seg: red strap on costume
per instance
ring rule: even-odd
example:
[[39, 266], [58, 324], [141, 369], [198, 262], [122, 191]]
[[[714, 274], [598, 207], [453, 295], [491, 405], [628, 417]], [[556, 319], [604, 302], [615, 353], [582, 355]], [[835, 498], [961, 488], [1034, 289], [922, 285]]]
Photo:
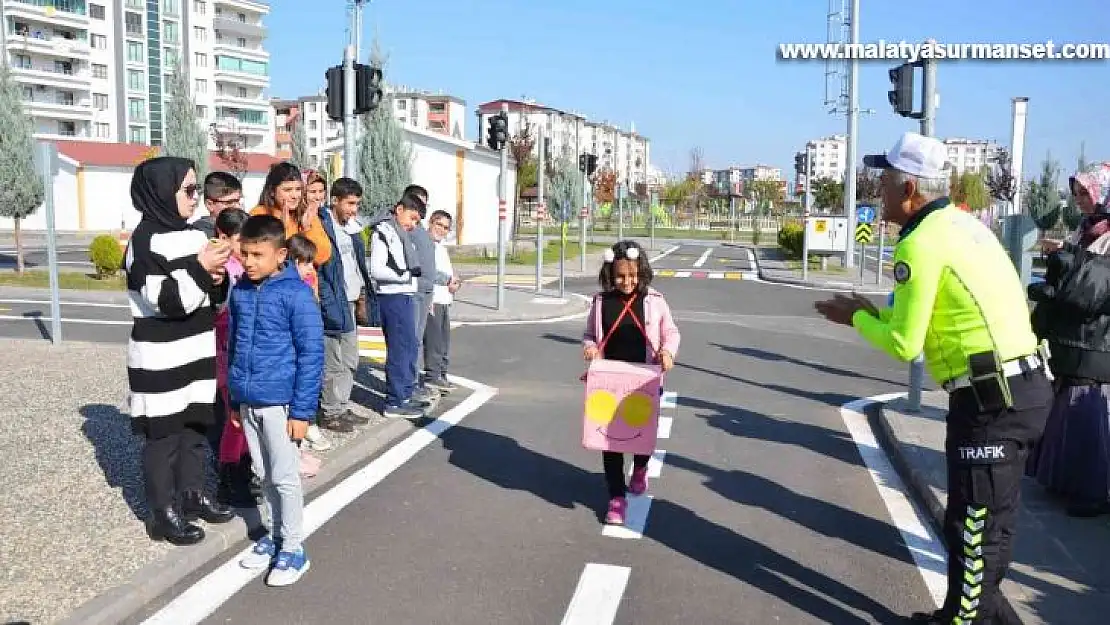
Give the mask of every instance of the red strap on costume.
[[[658, 359], [658, 353], [648, 339], [646, 331], [641, 321], [632, 310], [632, 306], [639, 295], [634, 295], [625, 304], [620, 314], [610, 328], [606, 335], [598, 345], [599, 358], [603, 356], [605, 346], [615, 331], [626, 314], [630, 314], [634, 323], [641, 332], [644, 337], [644, 339], [655, 358]], [[586, 381], [587, 375], [585, 372], [580, 378], [581, 381]]]

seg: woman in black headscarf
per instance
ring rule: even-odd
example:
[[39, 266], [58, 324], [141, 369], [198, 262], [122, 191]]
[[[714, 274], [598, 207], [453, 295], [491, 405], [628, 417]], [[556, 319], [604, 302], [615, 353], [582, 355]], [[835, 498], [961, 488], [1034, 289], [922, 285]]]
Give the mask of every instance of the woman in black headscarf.
[[197, 206], [198, 185], [193, 161], [174, 157], [159, 157], [142, 162], [135, 170], [131, 186], [132, 202], [143, 216], [131, 236], [124, 261], [133, 323], [128, 352], [128, 372], [133, 430], [146, 438], [143, 455], [147, 502], [152, 514], [150, 526], [152, 537], [180, 545], [197, 543], [205, 538], [203, 530], [189, 522], [198, 518], [217, 523], [232, 520], [232, 511], [215, 503], [205, 493], [206, 427], [212, 423], [216, 389], [216, 346], [214, 333], [215, 303], [222, 299], [223, 267], [231, 251], [227, 244], [208, 243], [205, 234], [186, 223]]

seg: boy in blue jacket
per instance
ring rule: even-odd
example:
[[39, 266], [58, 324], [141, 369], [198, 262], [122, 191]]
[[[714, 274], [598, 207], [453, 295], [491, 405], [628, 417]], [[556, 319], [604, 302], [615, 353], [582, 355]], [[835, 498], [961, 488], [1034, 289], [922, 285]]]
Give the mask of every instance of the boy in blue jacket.
[[233, 411], [231, 419], [243, 428], [254, 468], [261, 480], [268, 534], [259, 540], [239, 563], [250, 570], [271, 566], [266, 582], [271, 586], [285, 586], [295, 583], [311, 566], [303, 546], [303, 495], [299, 469], [299, 445], [317, 411], [324, 363], [324, 338], [321, 314], [311, 288], [303, 282], [294, 264], [288, 263], [284, 224], [272, 216], [251, 216], [241, 227], [240, 242], [244, 275], [232, 288], [229, 301], [229, 361], [228, 383]]

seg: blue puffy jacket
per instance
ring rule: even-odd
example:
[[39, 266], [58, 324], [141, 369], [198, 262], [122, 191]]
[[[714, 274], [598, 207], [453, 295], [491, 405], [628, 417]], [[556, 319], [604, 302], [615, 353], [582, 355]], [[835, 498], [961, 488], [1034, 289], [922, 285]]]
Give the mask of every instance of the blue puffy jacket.
[[289, 405], [291, 418], [310, 421], [316, 417], [324, 367], [324, 335], [320, 309], [309, 286], [303, 282], [294, 265], [290, 263], [257, 286], [243, 275], [231, 291], [229, 306], [230, 318], [229, 323], [228, 384], [233, 408], [243, 404], [254, 407]]
[[359, 263], [358, 269], [367, 291], [367, 308], [372, 326], [381, 326], [374, 313], [376, 302], [365, 261], [366, 253], [361, 234], [349, 234], [334, 222], [327, 206], [322, 206], [319, 211], [319, 217], [335, 251], [330, 259], [319, 268], [319, 294], [325, 332], [328, 336], [337, 336], [357, 330], [355, 320], [351, 315], [348, 302], [352, 301], [346, 291], [343, 260], [339, 251], [338, 236], [347, 236], [351, 238], [356, 259]]

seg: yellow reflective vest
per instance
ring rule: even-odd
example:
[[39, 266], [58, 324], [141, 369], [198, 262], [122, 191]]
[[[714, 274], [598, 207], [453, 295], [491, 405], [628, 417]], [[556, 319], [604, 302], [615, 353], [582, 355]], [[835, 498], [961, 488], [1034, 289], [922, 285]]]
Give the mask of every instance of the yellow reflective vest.
[[1033, 354], [1039, 345], [1031, 326], [1025, 289], [1009, 257], [993, 232], [973, 216], [955, 207], [945, 198], [924, 208], [904, 229], [893, 255], [895, 283], [891, 306], [881, 309], [878, 317], [862, 309], [853, 316], [852, 324], [867, 341], [899, 360], [908, 361], [923, 353], [926, 368], [932, 378], [941, 383], [966, 375], [970, 355], [995, 349], [1003, 362]]

